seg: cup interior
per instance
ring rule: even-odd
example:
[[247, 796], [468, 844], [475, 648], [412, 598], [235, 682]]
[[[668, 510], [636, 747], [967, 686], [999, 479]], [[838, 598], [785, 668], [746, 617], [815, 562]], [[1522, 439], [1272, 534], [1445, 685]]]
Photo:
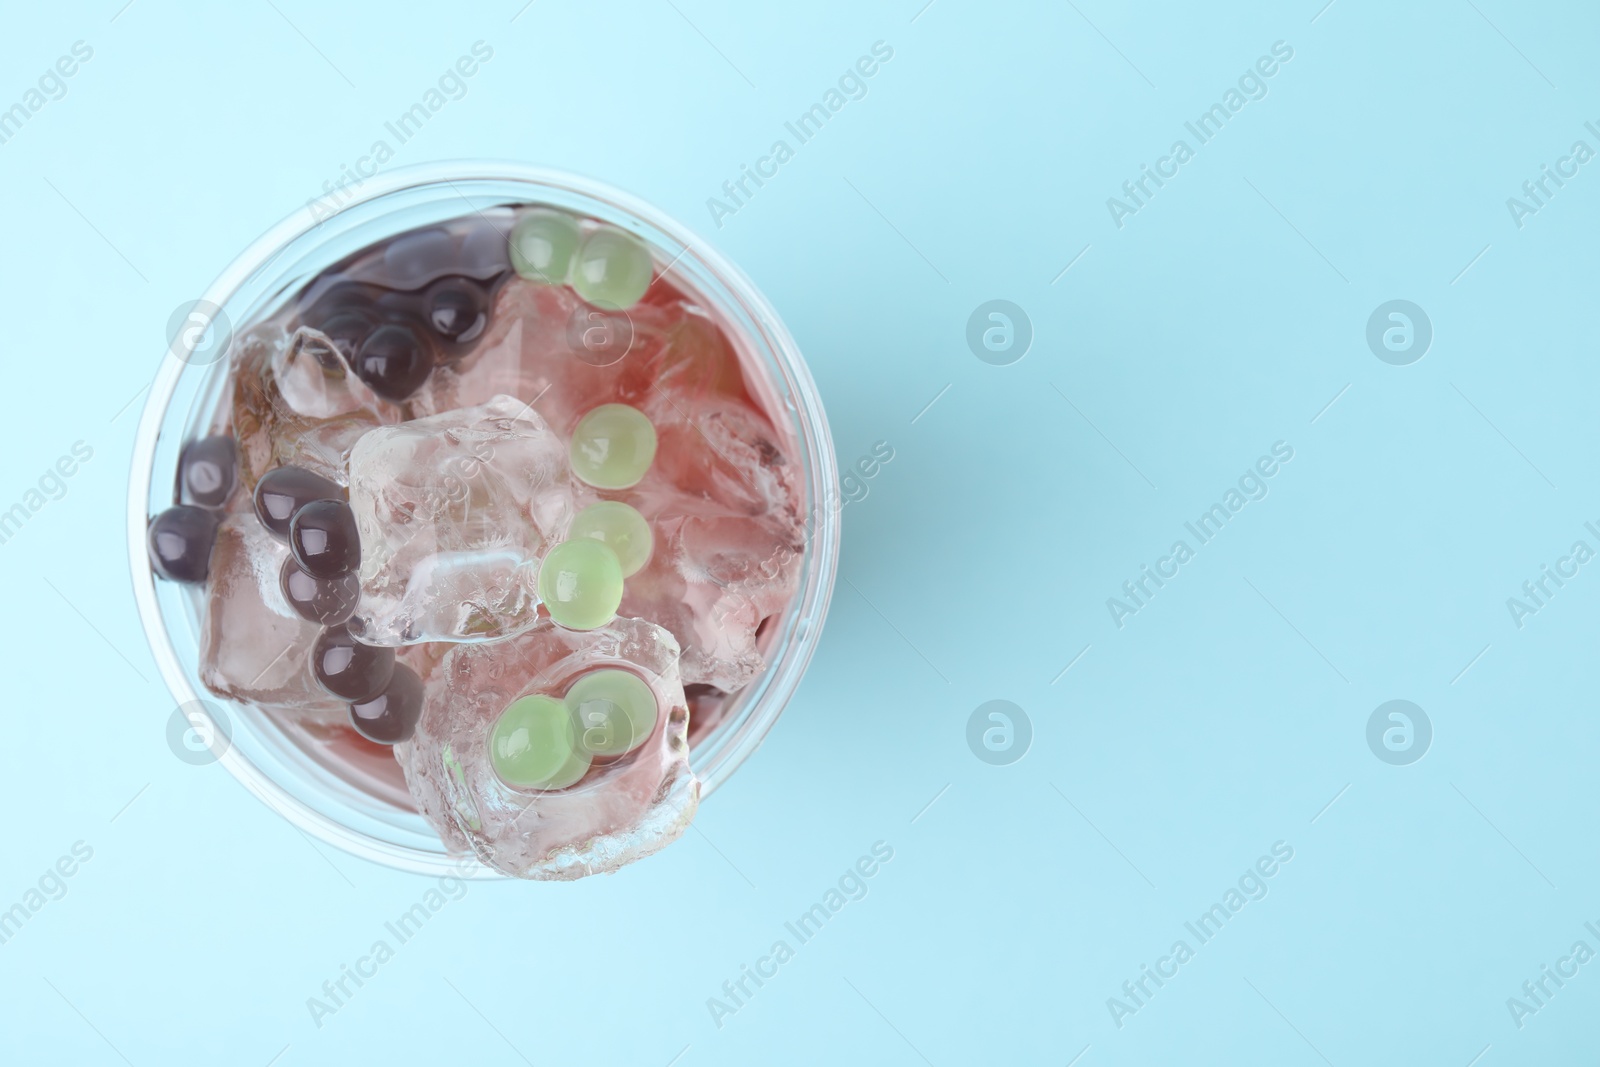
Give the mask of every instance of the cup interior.
[[[463, 868], [381, 767], [360, 767], [334, 758], [308, 734], [252, 707], [213, 696], [197, 681], [203, 590], [157, 579], [147, 556], [148, 519], [171, 505], [181, 446], [210, 431], [227, 383], [227, 344], [236, 328], [274, 311], [321, 271], [361, 249], [394, 234], [502, 205], [549, 204], [629, 230], [653, 248], [658, 269], [670, 269], [675, 284], [705, 301], [733, 339], [781, 435], [790, 439], [803, 490], [806, 537], [798, 592], [783, 615], [762, 635], [768, 666], [759, 678], [733, 696], [715, 727], [691, 735], [691, 763], [708, 798], [759, 745], [790, 698], [815, 648], [832, 591], [839, 549], [840, 501], [835, 455], [817, 388], [791, 336], [751, 281], [698, 237], [641, 201], [586, 178], [509, 163], [451, 163], [396, 170], [310, 203], [269, 231], [228, 267], [196, 304], [177, 309], [137, 434], [129, 492], [128, 537], [134, 592], [151, 650], [176, 703], [166, 728], [169, 745], [187, 763], [219, 762], [259, 798], [311, 835], [366, 859], [420, 874], [463, 874]], [[503, 876], [476, 863], [465, 874], [489, 879]]]

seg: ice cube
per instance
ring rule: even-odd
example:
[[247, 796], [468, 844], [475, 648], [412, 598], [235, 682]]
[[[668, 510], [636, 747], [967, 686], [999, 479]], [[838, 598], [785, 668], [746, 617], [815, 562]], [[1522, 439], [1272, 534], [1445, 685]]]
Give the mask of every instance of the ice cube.
[[367, 644], [400, 645], [434, 640], [479, 641], [506, 637], [533, 626], [537, 619], [536, 570], [545, 550], [565, 536], [575, 510], [566, 447], [530, 405], [503, 394], [480, 405], [368, 431], [356, 444], [350, 455], [350, 500], [361, 539], [361, 601], [351, 625]]
[[[319, 690], [310, 672], [310, 649], [323, 627], [296, 614], [282, 593], [279, 574], [289, 553], [285, 543], [269, 535], [252, 513], [230, 515], [220, 525], [212, 557], [201, 631], [200, 678], [207, 688], [218, 696], [247, 703], [285, 734], [289, 741], [360, 788], [402, 810], [412, 806], [391, 748], [369, 743], [352, 729], [347, 705]], [[427, 683], [437, 674], [448, 644], [428, 643], [400, 648], [398, 656]]]
[[579, 417], [594, 406], [611, 401], [628, 402], [650, 388], [651, 372], [676, 312], [649, 305], [639, 305], [622, 315], [589, 307], [567, 286], [543, 285], [513, 277], [498, 290], [488, 330], [469, 355], [459, 361], [439, 367], [411, 403], [414, 411], [430, 413], [478, 404], [502, 392], [532, 403], [558, 433], [568, 434]]
[[[678, 671], [679, 645], [665, 629], [643, 620], [619, 618], [605, 628], [580, 633], [547, 624], [503, 641], [455, 645], [427, 689], [421, 721], [412, 740], [396, 746], [396, 754], [418, 806], [447, 842], [465, 839], [483, 862], [510, 875], [542, 880], [566, 880], [616, 869], [668, 844], [683, 832], [698, 805], [699, 783], [688, 765], [686, 700]], [[637, 748], [615, 759], [594, 758], [586, 775], [567, 788], [547, 791], [512, 789], [496, 774], [488, 741], [498, 717], [514, 700], [538, 693], [560, 700], [582, 676], [605, 667], [629, 670], [647, 683], [658, 707], [655, 728]]]
[[797, 588], [806, 535], [798, 514], [797, 475], [770, 424], [746, 404], [716, 395], [686, 393], [672, 384], [657, 391], [644, 405], [656, 428], [659, 443], [653, 467], [635, 489], [608, 495], [632, 504], [651, 524], [656, 546], [648, 566], [627, 580], [621, 613], [658, 622], [674, 633], [683, 648], [682, 673], [686, 684], [706, 684], [731, 693], [750, 683], [765, 667], [757, 636], [764, 621], [784, 610]]
[[757, 640], [763, 621], [782, 612], [797, 586], [802, 547], [797, 534], [774, 522], [749, 516], [697, 517], [659, 514], [652, 520], [656, 548], [644, 570], [626, 580], [621, 614], [653, 620], [673, 633], [682, 647], [681, 671], [685, 684], [709, 685], [730, 693], [741, 689], [764, 670], [765, 661]]
[[281, 570], [290, 553], [286, 544], [270, 535], [252, 514], [235, 514], [222, 521], [212, 553], [201, 631], [200, 679], [207, 688], [221, 697], [253, 703], [297, 719], [331, 724], [348, 720], [347, 706], [323, 693], [312, 679], [308, 654], [322, 627], [299, 616], [285, 598], [280, 585]]
[[426, 414], [479, 403], [500, 392], [531, 402], [559, 434], [567, 435], [586, 412], [601, 404], [615, 402], [642, 407], [649, 398], [665, 389], [680, 403], [697, 404], [708, 398], [749, 401], [737, 358], [726, 337], [705, 311], [659, 280], [644, 300], [622, 312], [590, 306], [568, 286], [539, 284], [512, 277], [498, 291], [488, 331], [465, 359], [439, 367], [411, 404], [415, 413]]
[[800, 505], [796, 469], [768, 421], [746, 404], [728, 400], [691, 402], [673, 390], [663, 388], [650, 397], [642, 408], [656, 429], [659, 444], [650, 477], [639, 488], [644, 495], [665, 490], [660, 506], [669, 511], [685, 505], [668, 503], [675, 497], [695, 501], [696, 513], [742, 515], [766, 518], [783, 525], [798, 526]]
[[275, 324], [265, 324], [241, 338], [234, 356], [232, 423], [239, 445], [239, 476], [248, 494], [263, 473], [282, 464], [304, 467], [338, 483], [346, 484], [349, 452], [361, 435], [378, 425], [399, 422], [401, 409], [377, 397], [350, 369], [334, 343], [317, 331], [303, 327], [289, 334]]

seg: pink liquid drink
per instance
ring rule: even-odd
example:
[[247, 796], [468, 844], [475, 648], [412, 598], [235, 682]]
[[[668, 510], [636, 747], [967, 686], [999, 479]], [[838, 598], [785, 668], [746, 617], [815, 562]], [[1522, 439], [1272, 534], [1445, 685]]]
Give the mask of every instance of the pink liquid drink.
[[550, 879], [611, 870], [666, 845], [686, 828], [699, 798], [693, 749], [765, 667], [773, 623], [795, 598], [807, 533], [796, 439], [780, 428], [778, 392], [731, 325], [641, 241], [622, 230], [540, 205], [492, 209], [400, 234], [348, 256], [237, 333], [228, 354], [228, 380], [208, 435], [185, 446], [174, 505], [150, 522], [151, 561], [158, 575], [202, 589], [200, 679], [207, 689], [264, 717], [310, 757], [368, 795], [423, 815], [448, 847], [512, 875]]

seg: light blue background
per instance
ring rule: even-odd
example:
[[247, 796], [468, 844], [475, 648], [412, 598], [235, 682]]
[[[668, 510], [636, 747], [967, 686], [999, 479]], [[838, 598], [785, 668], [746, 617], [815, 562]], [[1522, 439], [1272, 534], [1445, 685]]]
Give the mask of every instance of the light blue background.
[[[80, 838], [95, 855], [0, 952], [0, 1036], [10, 1062], [91, 1064], [420, 1062], [698, 1064], [1431, 1064], [1570, 1063], [1595, 1052], [1600, 963], [1590, 964], [1519, 1030], [1505, 1003], [1600, 921], [1594, 660], [1600, 569], [1587, 567], [1519, 630], [1504, 603], [1600, 519], [1593, 408], [1600, 163], [1591, 163], [1519, 230], [1504, 203], [1600, 119], [1593, 7], [1575, 3], [1417, 2], [978, 4], [956, 0], [760, 5], [707, 0], [430, 4], [108, 2], [11, 6], [0, 42], [0, 100], [9, 105], [79, 39], [95, 56], [0, 152], [8, 408], [0, 498], [9, 507], [78, 439], [95, 457], [0, 552], [8, 675], [0, 907], [8, 906]], [[699, 230], [744, 267], [785, 317], [817, 375], [843, 464], [887, 440], [896, 456], [845, 511], [841, 583], [807, 681], [764, 747], [708, 805], [685, 840], [620, 874], [568, 885], [480, 884], [449, 905], [320, 1030], [305, 1003], [431, 885], [308, 842], [219, 769], [175, 760], [162, 734], [170, 711], [129, 597], [122, 520], [132, 435], [170, 315], [269, 225], [306, 203], [480, 38], [495, 56], [393, 162], [495, 156], [585, 172], [637, 193]], [[1280, 439], [1295, 459], [1123, 629], [1104, 603]], [[1295, 58], [1122, 229], [1104, 203], [1280, 39]], [[714, 228], [705, 203], [880, 39], [895, 58], [736, 215]], [[720, 1030], [705, 1005], [879, 839], [895, 859]], [[1105, 1005], [1280, 839], [1295, 859], [1120, 1030]], [[1036, 339], [1020, 363], [988, 366], [965, 346], [967, 315], [993, 297], [1025, 307]], [[1366, 348], [1368, 314], [1395, 297], [1426, 308], [1436, 337], [1420, 363], [1391, 367]], [[1367, 716], [1396, 697], [1422, 705], [1436, 733], [1425, 759], [1395, 768], [1367, 749]], [[1021, 762], [990, 767], [966, 748], [967, 716], [991, 698], [1024, 707], [1035, 735]]]

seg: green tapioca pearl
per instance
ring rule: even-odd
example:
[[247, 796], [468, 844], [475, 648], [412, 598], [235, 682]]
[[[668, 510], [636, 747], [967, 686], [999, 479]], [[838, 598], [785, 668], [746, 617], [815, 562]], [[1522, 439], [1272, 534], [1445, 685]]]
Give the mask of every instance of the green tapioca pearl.
[[562, 284], [566, 282], [580, 238], [577, 220], [563, 212], [547, 209], [539, 209], [525, 213], [514, 225], [509, 242], [510, 259], [519, 276], [531, 281], [548, 284]]
[[574, 518], [569, 536], [573, 539], [590, 538], [611, 547], [618, 557], [624, 578], [634, 575], [648, 562], [653, 550], [653, 535], [649, 524], [639, 512], [628, 504], [617, 501], [601, 501], [584, 509]]
[[569, 459], [574, 472], [581, 480], [596, 488], [612, 490], [631, 488], [641, 480], [652, 462], [657, 448], [657, 435], [649, 419], [637, 409], [627, 405], [613, 403], [599, 406], [582, 417], [574, 430], [569, 447]]
[[644, 742], [654, 730], [658, 715], [656, 698], [648, 685], [634, 673], [619, 669], [600, 669], [584, 675], [567, 692], [566, 701], [577, 720], [579, 748], [595, 755], [614, 756], [630, 751]]
[[573, 265], [571, 284], [580, 297], [592, 305], [613, 310], [624, 310], [635, 304], [645, 293], [654, 277], [650, 251], [638, 238], [619, 229], [601, 226], [582, 240]]
[[565, 702], [545, 695], [532, 695], [519, 698], [506, 707], [495, 723], [489, 739], [490, 755], [494, 772], [506, 785], [519, 789], [560, 789], [575, 783], [586, 773], [590, 763], [590, 755], [579, 748], [572, 715]]
[[537, 579], [538, 593], [554, 622], [570, 629], [591, 630], [603, 626], [614, 618], [622, 597], [624, 587], [622, 567], [615, 552], [605, 544], [589, 537], [561, 542], [551, 548], [541, 563]]

